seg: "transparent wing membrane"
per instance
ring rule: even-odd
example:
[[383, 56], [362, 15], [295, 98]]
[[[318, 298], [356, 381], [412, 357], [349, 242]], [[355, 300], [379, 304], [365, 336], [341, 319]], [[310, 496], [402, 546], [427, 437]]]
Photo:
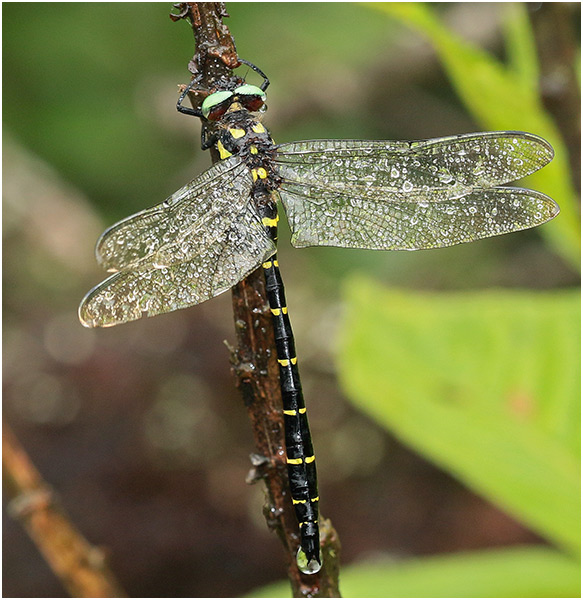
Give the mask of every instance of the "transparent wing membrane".
[[447, 190], [451, 195], [462, 194], [476, 187], [491, 187], [515, 181], [532, 173], [549, 163], [553, 156], [552, 147], [540, 137], [520, 132], [488, 132], [409, 142], [341, 140], [316, 140], [278, 145], [277, 161], [281, 175], [286, 181], [317, 183], [323, 187], [343, 190], [354, 187], [365, 189], [380, 188], [385, 193], [421, 194], [428, 190]]
[[[290, 222], [294, 247], [327, 246], [392, 250], [442, 247], [533, 227], [549, 220], [558, 213], [558, 205], [544, 194], [519, 188], [497, 187], [537, 171], [552, 159], [553, 149], [540, 137], [520, 132], [497, 132], [465, 135], [415, 142], [324, 140], [297, 142], [278, 146], [273, 165], [277, 171], [277, 185]], [[109, 326], [194, 305], [227, 291], [277, 251], [260, 219], [253, 197], [254, 178], [251, 167], [235, 155], [215, 165], [160, 204], [123, 220], [106, 231], [98, 241], [96, 253], [101, 266], [116, 273], [88, 293], [78, 311], [85, 326]]]
[[183, 188], [164, 203], [124, 220], [105, 232], [98, 245], [102, 264], [120, 270], [90, 291], [81, 303], [79, 315], [83, 325], [106, 327], [195, 305], [227, 291], [276, 252], [275, 244], [268, 236], [249, 197], [252, 179], [247, 168], [236, 159], [218, 164], [189, 185]]
[[462, 197], [450, 198], [441, 191], [430, 191], [421, 199], [393, 198], [388, 201], [381, 196], [355, 196], [315, 186], [286, 184], [281, 193], [292, 231], [292, 243], [295, 247], [324, 246], [387, 250], [412, 250], [444, 247], [533, 227], [551, 219], [559, 212], [556, 203], [543, 193], [518, 188], [504, 187], [476, 190]]
[[290, 143], [279, 146], [277, 161], [282, 182], [280, 191], [292, 231], [292, 244], [297, 247], [317, 245], [377, 249], [417, 249], [442, 247], [533, 227], [549, 220], [559, 213], [555, 201], [542, 194], [528, 190], [495, 187], [531, 174], [548, 163], [553, 157], [552, 147], [541, 137], [519, 132], [488, 132], [414, 142], [323, 140]]
[[[248, 168], [235, 156], [219, 162], [176, 192], [162, 203], [126, 218], [106, 230], [99, 238], [96, 248], [97, 261], [108, 271], [116, 271], [126, 268], [143, 268], [147, 265], [170, 260], [171, 246], [177, 251], [174, 261], [181, 262], [188, 258], [188, 239], [194, 237], [210, 244], [248, 202], [252, 181]], [[197, 251], [204, 246], [198, 243]]]

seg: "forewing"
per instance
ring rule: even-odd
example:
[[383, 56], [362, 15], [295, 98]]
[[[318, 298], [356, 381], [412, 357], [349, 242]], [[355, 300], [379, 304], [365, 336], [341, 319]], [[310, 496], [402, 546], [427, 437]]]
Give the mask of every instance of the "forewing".
[[475, 188], [485, 188], [508, 183], [532, 173], [547, 164], [553, 158], [553, 149], [543, 138], [523, 132], [486, 132], [411, 142], [340, 140], [316, 140], [283, 144], [278, 147], [277, 162], [281, 177], [288, 183], [312, 183], [328, 189], [345, 190], [352, 189], [357, 196], [362, 190], [379, 189], [389, 202], [404, 193], [420, 199], [428, 190], [446, 190], [450, 197], [463, 195]]
[[98, 240], [96, 248], [97, 261], [108, 271], [117, 271], [129, 268], [144, 268], [148, 265], [171, 264], [189, 259], [186, 253], [190, 244], [197, 250], [197, 243], [189, 244], [189, 238], [201, 239], [203, 245], [210, 245], [216, 237], [222, 235], [224, 222], [228, 223], [247, 201], [253, 181], [248, 170], [238, 157], [232, 157], [216, 164], [160, 204], [124, 219], [106, 230]]
[[113, 275], [89, 292], [82, 302], [79, 311], [80, 320], [87, 327], [106, 327], [195, 305], [227, 291], [275, 253], [276, 248], [272, 240], [268, 237], [252, 204], [247, 202], [236, 214], [232, 214], [229, 222], [211, 242], [203, 241], [196, 245], [194, 236], [190, 236], [189, 260], [166, 265], [151, 266], [148, 261], [140, 263], [137, 269], [131, 268], [125, 269]]
[[412, 250], [443, 247], [534, 227], [552, 219], [559, 211], [557, 204], [550, 197], [538, 192], [521, 188], [501, 187], [474, 190], [464, 196], [452, 198], [442, 190], [430, 190], [420, 199], [404, 194], [385, 197], [371, 191], [357, 195], [315, 185], [286, 184], [280, 191], [292, 232], [292, 244], [296, 247], [319, 246], [332, 246], [352, 248], [394, 250]]

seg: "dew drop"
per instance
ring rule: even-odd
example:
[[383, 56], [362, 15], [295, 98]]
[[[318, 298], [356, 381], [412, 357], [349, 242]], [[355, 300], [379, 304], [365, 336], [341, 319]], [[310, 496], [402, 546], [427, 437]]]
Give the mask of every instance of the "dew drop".
[[296, 560], [299, 570], [306, 574], [314, 574], [320, 571], [321, 567], [321, 552], [319, 557], [320, 559], [320, 564], [317, 560], [313, 559], [308, 562], [307, 558], [304, 552], [300, 546], [297, 553]]

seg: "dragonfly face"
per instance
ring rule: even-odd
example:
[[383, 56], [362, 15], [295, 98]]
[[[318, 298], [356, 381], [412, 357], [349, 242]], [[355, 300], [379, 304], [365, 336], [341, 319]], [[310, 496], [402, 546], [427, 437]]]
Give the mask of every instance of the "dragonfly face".
[[273, 318], [281, 384], [290, 488], [300, 527], [306, 573], [319, 570], [318, 503], [315, 463], [284, 292], [275, 255], [277, 235], [277, 200], [281, 197], [292, 232], [291, 242], [295, 247], [324, 246], [386, 250], [414, 250], [444, 247], [538, 226], [555, 217], [560, 212], [554, 200], [539, 192], [504, 185], [539, 170], [553, 158], [553, 147], [536, 135], [516, 131], [476, 133], [419, 141], [312, 140], [275, 145], [267, 130], [252, 113], [265, 107], [265, 89], [270, 82], [258, 68], [242, 60], [265, 78], [260, 88], [235, 78], [206, 96], [200, 110], [180, 107], [190, 85], [182, 93], [177, 108], [213, 124], [211, 137], [203, 141], [203, 148], [217, 147], [221, 160], [160, 204], [120, 221], [102, 234], [95, 249], [99, 263], [114, 274], [90, 291], [81, 303], [78, 316], [86, 327], [106, 327], [195, 305], [225, 292], [261, 265], [265, 272], [267, 293]]
[[253, 112], [260, 110], [264, 105], [266, 98], [265, 92], [255, 85], [244, 84], [236, 87], [233, 91], [227, 90], [223, 90], [212, 93], [203, 101], [201, 108], [202, 115], [210, 121], [218, 121], [233, 105], [237, 105], [245, 110]]

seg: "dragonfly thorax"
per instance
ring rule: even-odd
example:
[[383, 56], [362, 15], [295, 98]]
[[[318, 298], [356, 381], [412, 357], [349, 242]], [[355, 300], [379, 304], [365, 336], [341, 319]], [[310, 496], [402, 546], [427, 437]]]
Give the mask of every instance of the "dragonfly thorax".
[[238, 155], [253, 173], [254, 181], [261, 180], [267, 183], [269, 179], [274, 185], [275, 163], [276, 147], [268, 131], [258, 119], [245, 109], [227, 111], [218, 124], [216, 147], [222, 160], [232, 155]]

